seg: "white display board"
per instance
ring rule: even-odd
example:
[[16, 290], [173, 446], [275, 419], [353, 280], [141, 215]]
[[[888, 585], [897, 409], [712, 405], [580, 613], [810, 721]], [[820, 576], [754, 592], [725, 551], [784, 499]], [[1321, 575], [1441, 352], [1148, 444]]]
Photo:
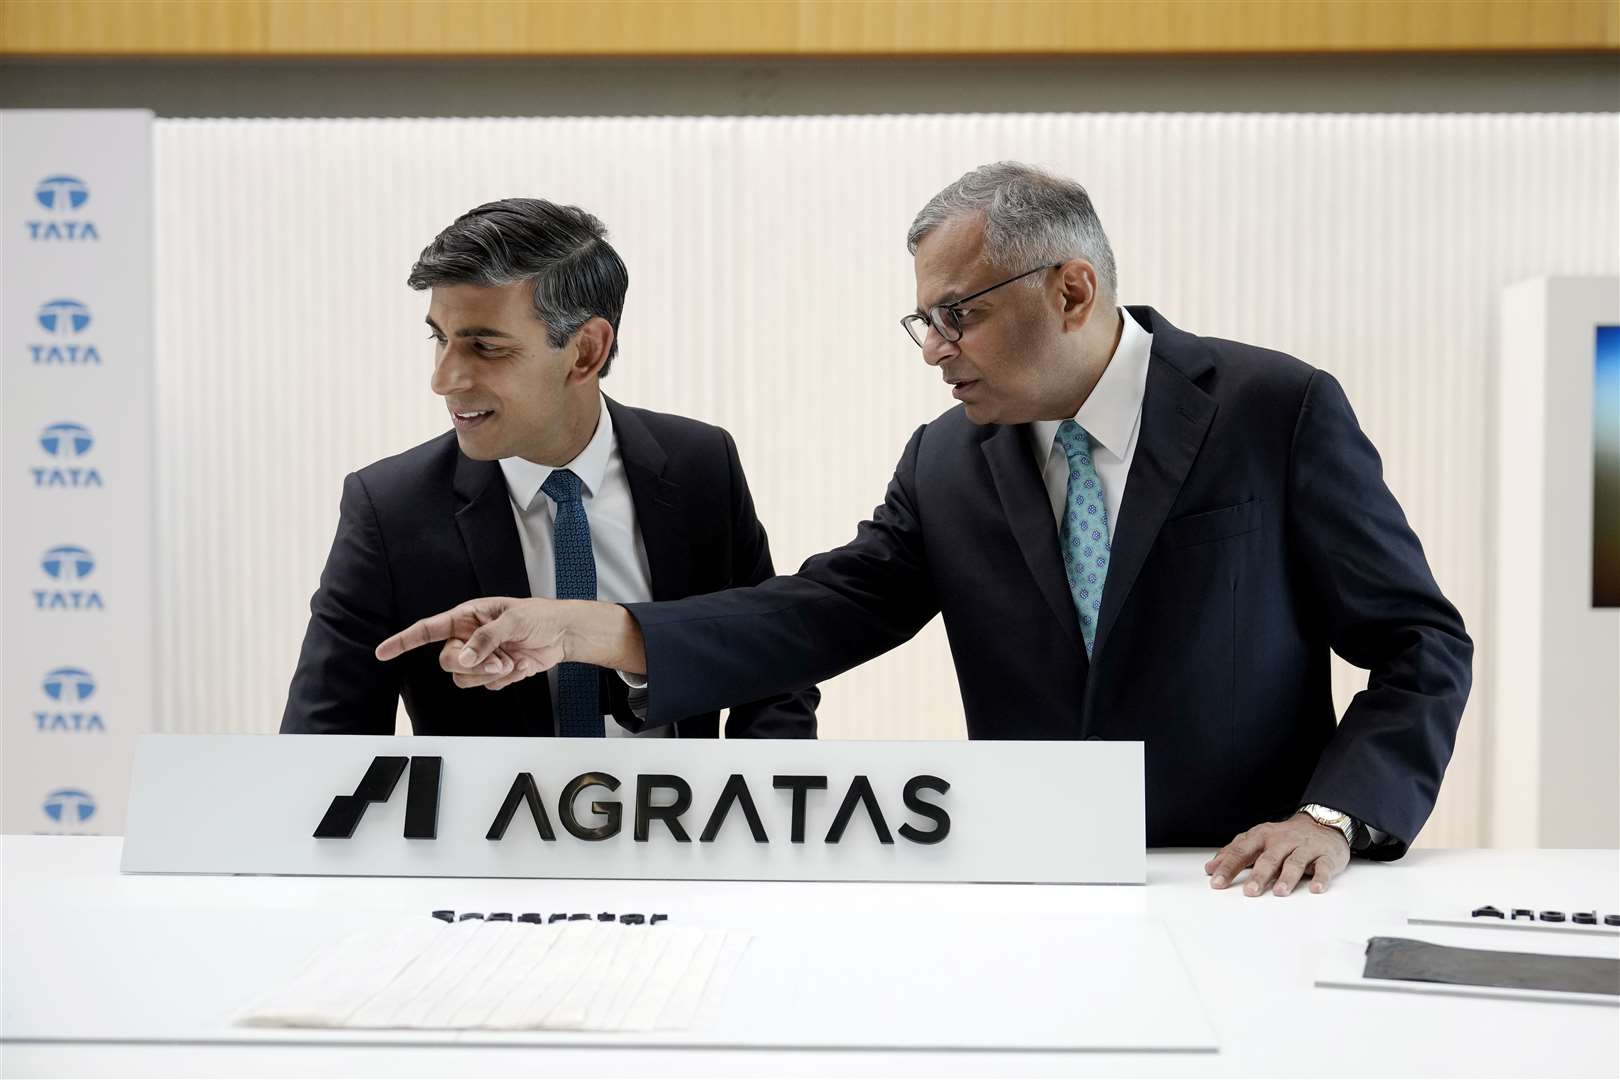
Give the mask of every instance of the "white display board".
[[1620, 847], [1620, 815], [1615, 814], [1615, 792], [1620, 789], [1620, 608], [1593, 607], [1595, 331], [1599, 325], [1620, 325], [1620, 277], [1539, 278], [1512, 286], [1503, 292], [1501, 351], [1495, 421], [1495, 599], [1487, 634], [1498, 661], [1476, 672], [1494, 700], [1490, 739], [1492, 842], [1499, 847]]
[[[1219, 1043], [1185, 966], [1163, 925], [1150, 918], [1021, 916], [1014, 920], [904, 910], [867, 916], [836, 913], [812, 920], [763, 913], [730, 921], [754, 934], [721, 1004], [687, 1032], [623, 1032], [287, 1029], [240, 1026], [236, 1020], [260, 995], [294, 977], [311, 955], [369, 924], [375, 913], [335, 907], [329, 911], [142, 911], [137, 934], [126, 920], [91, 918], [71, 930], [74, 955], [96, 957], [97, 977], [86, 980], [76, 965], [62, 962], [65, 932], [24, 935], [7, 942], [6, 971], [28, 972], [26, 995], [6, 995], [4, 1039], [152, 1041], [425, 1045], [755, 1047], [842, 1049], [1088, 1050], [1216, 1050]], [[671, 925], [718, 925], [697, 911], [672, 910]]]
[[153, 696], [153, 430], [151, 113], [143, 111], [7, 111], [0, 114], [0, 351], [3, 362], [4, 467], [0, 479], [4, 502], [3, 615], [5, 648], [3, 797], [0, 824], [6, 832], [118, 834], [121, 830], [134, 738], [150, 728]]
[[[346, 736], [144, 736], [137, 749], [122, 865], [124, 872], [504, 877], [1144, 883], [1145, 823], [1143, 745], [1135, 742], [1080, 741], [1044, 742], [554, 739]], [[657, 811], [684, 801], [689, 804], [670, 820]]]

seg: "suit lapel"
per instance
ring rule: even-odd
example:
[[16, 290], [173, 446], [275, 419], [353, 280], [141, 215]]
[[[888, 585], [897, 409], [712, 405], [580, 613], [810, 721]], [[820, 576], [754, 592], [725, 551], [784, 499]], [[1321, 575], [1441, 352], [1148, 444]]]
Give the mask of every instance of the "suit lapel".
[[527, 597], [531, 594], [514, 516], [504, 475], [496, 461], [475, 461], [462, 455], [458, 459], [454, 483], [456, 493], [465, 502], [454, 516], [474, 569], [481, 595]]
[[638, 527], [648, 559], [653, 601], [681, 599], [694, 593], [690, 531], [687, 519], [687, 502], [683, 490], [663, 476], [667, 454], [635, 412], [604, 396], [613, 422], [615, 435], [630, 489]]
[[1028, 444], [1027, 425], [1002, 425], [981, 444], [1003, 511], [1029, 570], [1067, 638], [1085, 661], [1083, 640], [1063, 566], [1057, 527], [1046, 491], [1042, 485]]
[[1102, 650], [1146, 559], [1197, 456], [1218, 406], [1190, 380], [1193, 373], [1209, 368], [1207, 360], [1180, 355], [1193, 346], [1193, 338], [1169, 325], [1149, 309], [1133, 309], [1133, 313], [1154, 335], [1137, 446], [1127, 481], [1111, 553], [1092, 657]]
[[[496, 461], [476, 461], [459, 454], [453, 484], [456, 494], [465, 502], [454, 516], [474, 571], [480, 596], [530, 597], [531, 593], [517, 526], [503, 472]], [[548, 735], [554, 732], [548, 680], [535, 677], [501, 691], [500, 698], [513, 701], [517, 734]]]

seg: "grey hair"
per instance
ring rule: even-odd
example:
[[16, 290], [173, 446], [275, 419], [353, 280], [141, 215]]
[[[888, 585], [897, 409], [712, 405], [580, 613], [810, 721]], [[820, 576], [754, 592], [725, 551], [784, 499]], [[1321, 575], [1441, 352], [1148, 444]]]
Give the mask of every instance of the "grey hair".
[[1020, 162], [1002, 161], [977, 167], [940, 191], [918, 212], [907, 233], [907, 249], [914, 255], [925, 236], [946, 222], [967, 214], [984, 214], [983, 259], [1008, 272], [1084, 257], [1096, 270], [1101, 290], [1108, 298], [1117, 298], [1117, 272], [1111, 246], [1086, 190], [1079, 183]]
[[547, 339], [553, 348], [561, 348], [591, 317], [602, 317], [612, 326], [615, 338], [599, 374], [605, 377], [618, 350], [618, 328], [629, 280], [625, 264], [609, 242], [603, 222], [582, 209], [531, 198], [510, 198], [478, 206], [459, 217], [425, 248], [409, 273], [408, 284], [417, 291], [443, 284], [472, 284], [494, 287], [532, 279], [534, 312], [547, 329]]

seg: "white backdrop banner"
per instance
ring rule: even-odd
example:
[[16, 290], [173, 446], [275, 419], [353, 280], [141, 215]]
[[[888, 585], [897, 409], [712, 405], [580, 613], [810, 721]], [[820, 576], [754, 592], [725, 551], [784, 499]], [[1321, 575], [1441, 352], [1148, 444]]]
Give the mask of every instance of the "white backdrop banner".
[[[412, 260], [457, 215], [489, 199], [525, 194], [585, 206], [604, 220], [632, 280], [607, 393], [626, 403], [717, 422], [733, 433], [779, 571], [846, 541], [880, 500], [910, 434], [954, 403], [898, 322], [918, 301], [904, 235], [914, 213], [945, 184], [979, 163], [1012, 157], [1052, 168], [1086, 184], [1115, 248], [1124, 302], [1150, 304], [1181, 329], [1286, 350], [1341, 380], [1445, 591], [1473, 630], [1487, 623], [1495, 337], [1501, 287], [1530, 275], [1620, 273], [1620, 121], [1613, 115], [978, 115], [927, 116], [325, 120], [160, 120], [156, 125], [158, 306], [160, 727], [167, 732], [273, 732], [279, 722], [319, 574], [331, 545], [344, 474], [445, 432], [446, 409], [428, 387], [433, 352], [423, 320], [428, 300], [404, 285]], [[819, 731], [829, 738], [945, 739], [963, 736], [962, 706], [946, 638], [937, 620], [905, 646], [824, 683]], [[1489, 680], [1478, 678], [1424, 844], [1482, 845]], [[1336, 699], [1343, 709], [1366, 675], [1339, 662]], [[1475, 672], [1492, 670], [1492, 641], [1478, 634]]]
[[153, 438], [151, 113], [143, 111], [7, 111], [0, 114], [3, 179], [0, 206], [4, 445], [3, 607], [4, 647], [4, 793], [0, 821], [6, 833], [121, 833], [135, 735], [150, 728], [153, 693]]

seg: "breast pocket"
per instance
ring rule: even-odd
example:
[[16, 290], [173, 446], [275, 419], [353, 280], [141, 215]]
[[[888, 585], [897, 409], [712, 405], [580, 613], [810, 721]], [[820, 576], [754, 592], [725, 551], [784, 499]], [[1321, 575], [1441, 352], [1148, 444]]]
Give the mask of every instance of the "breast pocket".
[[1255, 531], [1261, 526], [1263, 500], [1254, 499], [1238, 504], [1185, 515], [1168, 520], [1161, 531], [1161, 543], [1168, 548], [1183, 548], [1212, 543]]

